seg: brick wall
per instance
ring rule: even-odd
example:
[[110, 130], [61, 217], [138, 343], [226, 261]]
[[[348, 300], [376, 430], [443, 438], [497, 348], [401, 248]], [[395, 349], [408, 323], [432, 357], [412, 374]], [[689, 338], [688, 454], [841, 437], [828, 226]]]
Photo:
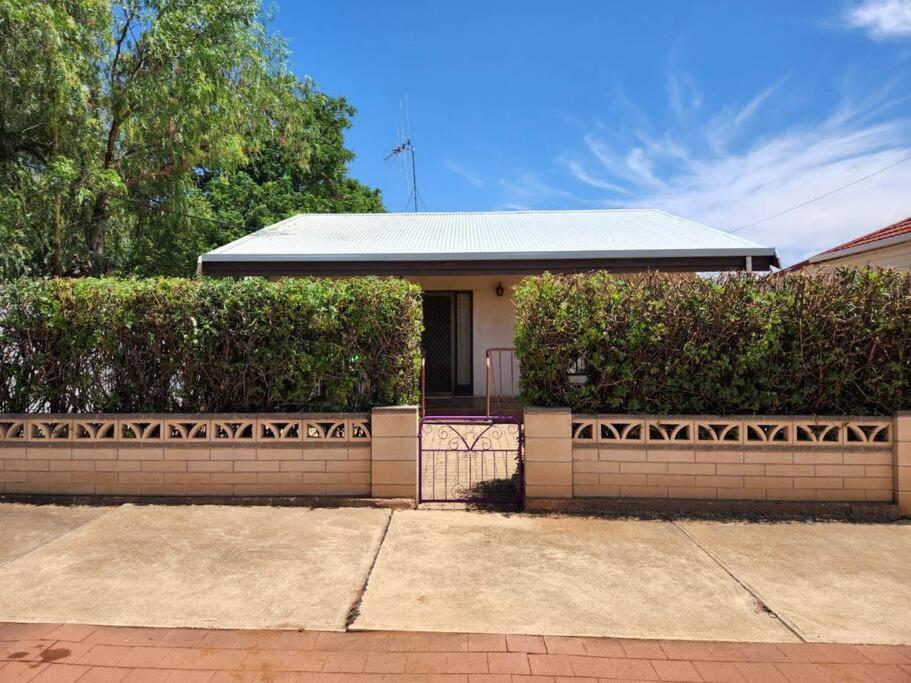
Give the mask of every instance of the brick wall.
[[720, 500], [891, 501], [893, 497], [892, 450], [861, 452], [749, 449], [686, 450], [655, 448], [626, 449], [620, 448], [575, 447], [573, 453], [573, 493], [575, 497], [639, 497], [716, 499]]
[[911, 494], [901, 497], [901, 488], [911, 477], [901, 467], [902, 437], [911, 441], [911, 415], [892, 418], [712, 417], [660, 417], [609, 415], [573, 415], [567, 409], [526, 410], [527, 498], [645, 498], [718, 500], [899, 502], [904, 514], [911, 514]]
[[410, 461], [416, 471], [416, 450], [386, 448], [383, 456], [397, 463], [400, 480], [388, 481], [391, 475], [382, 472], [382, 490], [374, 491], [371, 431], [378, 427], [383, 434], [397, 438], [404, 416], [417, 414], [416, 408], [400, 408], [395, 421], [380, 410], [379, 414], [231, 415], [164, 415], [32, 416], [0, 415], [0, 494], [22, 494], [212, 496], [388, 496], [391, 482], [398, 497], [414, 497], [414, 486], [407, 488], [407, 476], [400, 474]]

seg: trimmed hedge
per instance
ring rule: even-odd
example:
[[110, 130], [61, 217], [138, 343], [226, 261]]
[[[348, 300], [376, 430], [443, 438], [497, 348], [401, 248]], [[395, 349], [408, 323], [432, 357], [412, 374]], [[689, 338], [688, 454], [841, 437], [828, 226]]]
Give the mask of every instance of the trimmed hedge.
[[[516, 342], [524, 400], [535, 405], [572, 407], [576, 412], [682, 414], [814, 414], [881, 415], [911, 407], [911, 275], [885, 270], [847, 270], [834, 274], [755, 278], [743, 275], [714, 280], [650, 275], [624, 280], [602, 273], [571, 276], [544, 276], [526, 279], [516, 290], [517, 322]], [[571, 380], [568, 369], [580, 359], [584, 370]]]
[[0, 286], [0, 412], [241, 412], [365, 410], [372, 406], [414, 403], [418, 399], [422, 316], [419, 289], [399, 279], [363, 278], [339, 281], [319, 279], [287, 279], [274, 282], [259, 278], [230, 279], [86, 279], [21, 280]]

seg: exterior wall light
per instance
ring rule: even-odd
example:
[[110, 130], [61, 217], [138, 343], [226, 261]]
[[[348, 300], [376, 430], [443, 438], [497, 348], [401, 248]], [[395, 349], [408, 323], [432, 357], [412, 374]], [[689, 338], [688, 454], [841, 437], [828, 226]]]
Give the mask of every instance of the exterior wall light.
[[501, 298], [504, 294], [504, 288], [501, 282], [499, 282], [496, 288], [496, 295]]

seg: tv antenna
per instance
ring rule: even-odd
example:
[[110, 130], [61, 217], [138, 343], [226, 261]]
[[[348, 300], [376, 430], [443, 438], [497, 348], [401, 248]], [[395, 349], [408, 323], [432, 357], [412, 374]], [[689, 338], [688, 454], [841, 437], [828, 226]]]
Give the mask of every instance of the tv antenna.
[[411, 159], [411, 190], [408, 201], [406, 204], [406, 211], [409, 204], [414, 200], [414, 211], [418, 212], [418, 199], [416, 177], [416, 171], [415, 150], [414, 146], [409, 138], [395, 146], [387, 156], [385, 160], [395, 157], [401, 154], [410, 153]]
[[410, 176], [410, 193], [405, 207], [406, 211], [413, 200], [413, 208], [414, 212], [418, 212], [418, 205], [419, 201], [423, 202], [418, 192], [416, 178], [416, 169], [415, 148], [410, 138], [410, 123], [408, 117], [407, 93], [401, 103], [402, 127], [399, 132], [399, 141], [385, 158], [385, 160], [405, 154], [410, 154], [411, 159]]

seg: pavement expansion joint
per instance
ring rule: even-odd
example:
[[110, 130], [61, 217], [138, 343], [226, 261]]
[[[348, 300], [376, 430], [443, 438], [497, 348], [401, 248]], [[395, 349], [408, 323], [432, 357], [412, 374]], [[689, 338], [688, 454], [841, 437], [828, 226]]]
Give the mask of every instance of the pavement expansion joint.
[[395, 510], [391, 510], [380, 535], [380, 539], [364, 580], [357, 595], [350, 608], [346, 618], [344, 630], [348, 632], [360, 613], [360, 609], [364, 595], [366, 591], [375, 566], [389, 530]]
[[808, 642], [797, 626], [793, 624], [776, 611], [761, 594], [746, 581], [734, 573], [718, 556], [703, 545], [691, 534], [676, 521], [672, 520], [672, 524], [747, 592], [752, 596], [761, 609], [770, 615], [802, 642]]

